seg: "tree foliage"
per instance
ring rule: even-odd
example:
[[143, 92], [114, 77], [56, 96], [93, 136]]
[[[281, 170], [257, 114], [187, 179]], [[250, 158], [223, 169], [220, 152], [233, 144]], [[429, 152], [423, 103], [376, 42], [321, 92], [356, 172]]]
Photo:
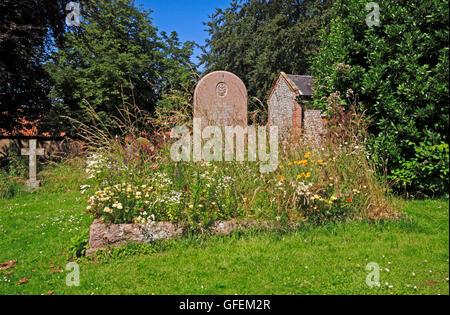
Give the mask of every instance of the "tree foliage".
[[[449, 15], [448, 0], [415, 0], [411, 1], [397, 0], [378, 1], [380, 8], [380, 26], [368, 27], [365, 22], [366, 16], [369, 12], [365, 8], [368, 1], [358, 0], [337, 0], [333, 9], [333, 17], [329, 31], [324, 31], [321, 37], [322, 44], [313, 64], [313, 73], [318, 82], [315, 94], [315, 105], [326, 110], [326, 97], [331, 93], [337, 92], [344, 97], [350, 89], [357, 94], [364, 110], [372, 122], [370, 129], [374, 137], [371, 147], [377, 163], [387, 169], [389, 178], [400, 188], [408, 190], [420, 190], [427, 193], [448, 193], [448, 181], [438, 189], [433, 185], [400, 178], [405, 165], [418, 165], [416, 172], [426, 168], [426, 164], [435, 164], [435, 160], [425, 159], [417, 163], [417, 152], [429, 148], [431, 154], [421, 154], [421, 156], [432, 156], [434, 148], [448, 142], [449, 120], [449, 30], [448, 23]], [[448, 172], [448, 162], [443, 163], [447, 170], [440, 169], [419, 178], [426, 181], [427, 175], [431, 182], [443, 173]], [[411, 173], [410, 166], [407, 174]]]
[[280, 71], [296, 74], [309, 74], [310, 60], [318, 48], [319, 42], [318, 36], [323, 26], [327, 25], [332, 1], [310, 0], [283, 1], [279, 0], [268, 1], [254, 0], [232, 0], [229, 8], [224, 10], [218, 9], [207, 24], [209, 36], [202, 59], [207, 71], [220, 70], [231, 71], [240, 77], [248, 87], [249, 95], [265, 101], [270, 88]]
[[131, 0], [100, 1], [87, 1], [82, 8], [82, 21], [80, 27], [73, 27], [64, 35], [64, 43], [53, 55], [52, 62], [47, 64], [47, 68], [54, 82], [52, 97], [55, 109], [50, 120], [53, 130], [67, 128], [67, 123], [56, 118], [62, 116], [70, 116], [84, 123], [90, 122], [85, 109], [91, 105], [104, 123], [114, 129], [115, 125], [114, 118], [119, 113], [118, 109], [126, 102], [138, 105], [141, 109], [152, 112], [163, 94], [168, 90], [178, 87], [189, 75], [192, 64], [190, 60], [194, 43], [180, 43], [176, 33], [159, 35], [157, 28], [153, 26], [149, 11], [138, 9]]
[[30, 118], [35, 118], [50, 108], [50, 102], [48, 96], [51, 86], [49, 77], [41, 64], [46, 60], [48, 50], [53, 41], [59, 42], [64, 29], [65, 14], [62, 1], [58, 0], [1, 0], [0, 5], [0, 128], [11, 130], [20, 124], [20, 117], [24, 115]]

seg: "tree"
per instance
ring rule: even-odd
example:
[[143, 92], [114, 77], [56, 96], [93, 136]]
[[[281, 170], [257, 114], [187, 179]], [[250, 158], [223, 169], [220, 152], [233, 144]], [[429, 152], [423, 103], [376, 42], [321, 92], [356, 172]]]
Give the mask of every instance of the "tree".
[[[448, 144], [447, 145], [447, 162], [442, 164], [443, 168], [423, 173], [431, 165], [440, 165], [441, 156], [432, 159], [424, 159], [419, 162], [414, 174], [409, 173], [408, 178], [402, 178], [407, 165], [413, 160], [417, 162], [417, 152], [423, 152], [425, 147], [434, 152], [436, 147], [448, 143], [449, 117], [449, 32], [448, 21], [449, 17], [448, 0], [380, 1], [380, 26], [368, 27], [365, 22], [366, 16], [369, 12], [365, 9], [367, 1], [359, 0], [337, 0], [333, 9], [333, 18], [328, 32], [324, 31], [321, 37], [322, 44], [313, 64], [313, 74], [318, 80], [314, 98], [316, 107], [326, 109], [326, 96], [337, 91], [344, 97], [350, 88], [358, 95], [364, 110], [373, 123], [370, 130], [375, 137], [370, 146], [377, 164], [388, 168], [388, 175], [397, 185], [407, 189], [429, 191], [432, 186], [419, 184], [441, 176], [440, 172], [446, 168], [448, 173]], [[421, 156], [437, 155], [420, 153]], [[444, 149], [441, 157], [445, 158]]]
[[52, 0], [24, 0], [20, 1], [12, 0], [3, 0], [0, 4], [0, 127], [9, 131], [20, 125], [20, 118], [24, 116], [30, 119], [36, 118], [49, 110], [51, 104], [48, 95], [50, 88], [50, 79], [42, 65], [46, 59], [48, 50], [53, 42], [60, 42], [64, 27], [65, 14], [62, 1]]
[[261, 101], [265, 101], [270, 88], [280, 71], [296, 74], [309, 74], [311, 56], [315, 53], [319, 45], [318, 36], [322, 28], [327, 25], [332, 1], [311, 0], [283, 1], [279, 0], [271, 1], [250, 0], [246, 1], [233, 0], [226, 10], [218, 9], [212, 17], [210, 22], [206, 23], [210, 37], [207, 42], [202, 59], [207, 71], [220, 70], [228, 70], [242, 78], [247, 85], [250, 96], [258, 97]]
[[196, 71], [196, 66], [191, 60], [191, 58], [195, 44], [194, 42], [187, 42], [183, 44], [179, 40], [176, 32], [172, 32], [170, 36], [163, 32], [161, 34], [166, 45], [165, 51], [166, 55], [164, 70], [164, 88], [155, 113], [155, 122], [158, 121], [162, 124], [159, 127], [166, 129], [176, 126], [188, 124], [192, 120], [193, 112], [192, 108], [194, 89], [199, 76]]
[[[137, 9], [131, 0], [102, 1], [88, 1], [83, 7], [81, 25], [73, 28], [65, 34], [64, 43], [54, 54], [52, 62], [47, 64], [47, 68], [54, 82], [52, 94], [55, 109], [52, 117], [71, 116], [84, 123], [89, 121], [86, 111], [86, 106], [91, 105], [104, 123], [114, 129], [114, 116], [118, 116], [118, 110], [125, 102], [136, 103], [141, 109], [152, 112], [165, 91], [180, 84], [180, 78], [175, 77], [182, 71], [188, 68], [193, 47], [189, 42], [182, 47], [175, 32], [169, 37], [162, 34], [167, 43], [159, 36], [157, 28], [153, 26], [149, 11]], [[67, 124], [62, 120], [50, 119], [53, 124], [52, 129], [67, 129]]]

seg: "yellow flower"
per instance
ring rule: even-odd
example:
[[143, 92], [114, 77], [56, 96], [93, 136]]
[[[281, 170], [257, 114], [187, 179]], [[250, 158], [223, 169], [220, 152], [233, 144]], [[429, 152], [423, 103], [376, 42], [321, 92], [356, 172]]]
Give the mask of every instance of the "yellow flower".
[[293, 163], [291, 162], [287, 164], [289, 165], [287, 166], [292, 166]]
[[311, 153], [307, 153], [307, 155], [306, 153], [304, 157], [307, 159], [311, 156]]
[[194, 206], [193, 205], [189, 205], [189, 207], [191, 210]]
[[280, 179], [281, 182], [285, 181], [285, 179], [282, 175]]
[[309, 172], [306, 174], [306, 178], [310, 178], [311, 177], [311, 173]]

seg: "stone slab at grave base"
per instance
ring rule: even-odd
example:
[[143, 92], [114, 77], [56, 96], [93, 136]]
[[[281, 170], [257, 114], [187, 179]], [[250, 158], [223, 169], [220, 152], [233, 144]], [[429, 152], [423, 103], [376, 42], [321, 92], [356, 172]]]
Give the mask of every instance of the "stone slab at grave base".
[[[103, 250], [108, 247], [117, 247], [122, 246], [128, 243], [151, 243], [160, 240], [167, 240], [180, 237], [183, 231], [178, 225], [167, 222], [159, 222], [152, 225], [144, 224], [106, 224], [99, 220], [95, 220], [90, 228], [90, 233], [89, 248], [86, 253], [87, 256], [91, 256], [99, 250]], [[245, 221], [242, 222], [234, 220], [217, 222], [211, 227], [211, 234], [226, 235], [234, 231], [243, 229], [258, 228], [263, 230], [267, 230], [275, 226], [267, 222]]]
[[96, 251], [104, 249], [109, 246], [119, 247], [128, 243], [150, 243], [155, 241], [174, 238], [182, 234], [182, 230], [172, 223], [163, 222], [155, 223], [154, 225], [134, 224], [106, 224], [99, 220], [95, 220], [90, 228], [90, 233], [89, 248], [86, 253], [88, 256], [96, 253]]

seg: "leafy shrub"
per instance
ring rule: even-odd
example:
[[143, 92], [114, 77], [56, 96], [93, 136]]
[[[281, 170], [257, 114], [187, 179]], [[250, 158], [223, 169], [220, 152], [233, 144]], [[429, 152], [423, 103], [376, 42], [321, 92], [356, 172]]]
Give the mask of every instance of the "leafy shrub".
[[448, 194], [449, 188], [449, 181], [448, 177], [449, 171], [449, 145], [446, 143], [441, 143], [438, 145], [432, 145], [430, 141], [426, 143], [422, 142], [417, 145], [409, 141], [406, 143], [413, 148], [415, 153], [413, 158], [409, 160], [402, 160], [400, 163], [400, 168], [393, 170], [391, 179], [398, 181], [399, 185], [404, 187], [405, 191], [419, 191], [424, 194], [439, 195]]
[[0, 170], [0, 199], [9, 199], [13, 198], [19, 194], [22, 190], [23, 185], [21, 184], [17, 178], [13, 177], [10, 175], [4, 170]]
[[337, 93], [343, 96], [351, 89], [359, 97], [363, 110], [372, 123], [369, 130], [374, 137], [370, 141], [368, 146], [381, 173], [385, 171], [394, 184], [393, 188], [399, 191], [413, 192], [417, 190], [439, 193], [446, 193], [437, 182], [442, 180], [439, 171], [422, 170], [421, 159], [426, 160], [424, 156], [416, 157], [418, 153], [409, 143], [429, 143], [428, 147], [448, 143], [449, 123], [449, 22], [449, 11], [448, 0], [414, 0], [409, 2], [392, 0], [377, 2], [380, 6], [380, 26], [368, 27], [365, 22], [367, 12], [365, 8], [368, 2], [364, 0], [336, 0], [333, 7], [333, 17], [329, 29], [323, 31], [320, 50], [314, 58], [312, 69], [313, 75], [318, 81], [315, 87], [314, 106], [326, 110], [329, 94]]
[[9, 172], [10, 176], [18, 178], [26, 178], [28, 174], [28, 160], [23, 158], [19, 154], [19, 148], [16, 147], [16, 145], [12, 144], [9, 149], [7, 159]]
[[26, 165], [26, 160], [19, 156], [17, 146], [13, 143], [8, 150], [6, 158], [2, 159], [2, 169], [0, 169], [0, 199], [8, 199], [13, 198], [19, 194], [22, 190], [23, 184], [23, 178], [26, 178], [28, 169]]
[[86, 233], [85, 234], [72, 238], [71, 243], [69, 250], [69, 255], [73, 258], [80, 258], [86, 255], [86, 251], [89, 247], [89, 235], [90, 234]]

